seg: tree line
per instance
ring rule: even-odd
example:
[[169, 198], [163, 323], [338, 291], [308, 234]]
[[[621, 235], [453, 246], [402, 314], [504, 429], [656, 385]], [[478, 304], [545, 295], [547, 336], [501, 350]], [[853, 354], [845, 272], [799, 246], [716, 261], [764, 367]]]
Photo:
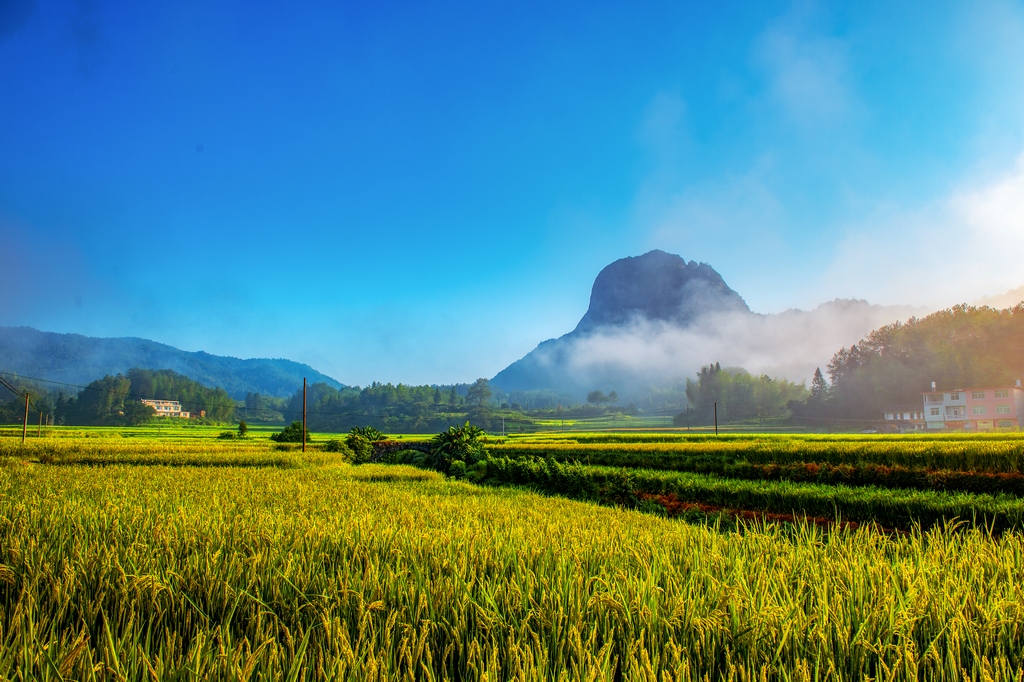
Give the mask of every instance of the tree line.
[[790, 415], [789, 403], [803, 400], [807, 394], [806, 386], [766, 375], [753, 375], [741, 368], [723, 368], [717, 363], [702, 366], [695, 379], [687, 379], [685, 392], [689, 405], [688, 410], [676, 416], [673, 421], [677, 426], [710, 424], [714, 421], [716, 408], [718, 422], [737, 422], [757, 419], [758, 421], [787, 419]]
[[[33, 414], [52, 415], [52, 423], [60, 425], [96, 425], [129, 426], [143, 423], [156, 415], [155, 409], [142, 403], [142, 398], [179, 401], [183, 410], [208, 421], [221, 422], [232, 421], [236, 402], [221, 388], [210, 388], [171, 370], [152, 370], [133, 368], [124, 374], [108, 375], [92, 382], [73, 395], [66, 394], [64, 390], [50, 391], [33, 382], [14, 382], [17, 387], [30, 392]], [[0, 423], [16, 423], [23, 419], [24, 403], [20, 398], [0, 404]]]
[[1024, 377], [1024, 307], [1023, 303], [1011, 308], [1001, 310], [960, 305], [919, 318], [884, 326], [872, 332], [858, 343], [836, 352], [827, 366], [828, 380], [818, 368], [812, 382], [811, 393], [805, 401], [794, 406], [794, 416], [810, 423], [844, 420], [878, 420], [886, 407], [921, 406], [922, 392], [929, 391], [933, 380], [939, 390], [993, 386], [1011, 386]]
[[[316, 383], [307, 387], [307, 424], [311, 430], [326, 432], [344, 432], [367, 424], [386, 432], [424, 433], [441, 431], [469, 420], [478, 427], [499, 431], [504, 417], [506, 428], [510, 429], [532, 422], [504, 404], [504, 409], [496, 405], [487, 379], [481, 378], [472, 384], [434, 385], [412, 385], [375, 382], [366, 387], [347, 387], [336, 389], [324, 383]], [[290, 419], [302, 414], [302, 392], [299, 388], [282, 406], [282, 412]]]

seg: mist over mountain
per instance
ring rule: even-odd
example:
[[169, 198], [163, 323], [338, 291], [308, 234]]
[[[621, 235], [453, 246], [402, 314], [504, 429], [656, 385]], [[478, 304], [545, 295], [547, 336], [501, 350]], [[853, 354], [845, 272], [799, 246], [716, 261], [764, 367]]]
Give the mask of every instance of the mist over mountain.
[[604, 268], [594, 281], [589, 308], [575, 329], [561, 337], [542, 342], [537, 348], [496, 375], [491, 383], [505, 391], [553, 390], [578, 397], [593, 389], [615, 390], [623, 397], [655, 387], [671, 386], [693, 377], [701, 365], [715, 362], [797, 382], [810, 379], [816, 367], [824, 367], [839, 348], [850, 345], [878, 327], [929, 311], [917, 307], [872, 305], [862, 300], [834, 300], [809, 311], [793, 309], [777, 314], [752, 313], [738, 292], [732, 290], [712, 267], [657, 250], [640, 256], [618, 260]]
[[972, 304], [977, 307], [985, 306], [997, 309], [1003, 309], [1013, 307], [1024, 302], [1024, 286], [1022, 286], [998, 295], [989, 296], [983, 297]]
[[123, 373], [134, 367], [146, 369], [169, 369], [207, 386], [223, 388], [234, 398], [243, 400], [248, 392], [277, 397], [292, 396], [304, 377], [311, 383], [323, 382], [335, 388], [342, 388], [342, 384], [307, 365], [284, 359], [242, 359], [181, 350], [168, 345], [140, 338], [100, 338], [40, 331], [29, 327], [0, 327], [0, 371], [13, 372], [26, 376], [78, 385], [84, 385], [103, 376]]

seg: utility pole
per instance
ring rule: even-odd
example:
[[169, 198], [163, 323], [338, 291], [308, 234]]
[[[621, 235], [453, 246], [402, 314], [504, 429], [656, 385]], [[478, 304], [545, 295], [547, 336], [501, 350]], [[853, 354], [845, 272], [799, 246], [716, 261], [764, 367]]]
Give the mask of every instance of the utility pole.
[[302, 439], [302, 452], [305, 453], [306, 449], [306, 409], [306, 404], [307, 384], [305, 376], [303, 382], [303, 416]]
[[41, 429], [43, 417], [43, 415], [40, 410], [39, 417], [39, 421], [37, 429], [37, 437], [41, 437]]
[[25, 407], [23, 423], [23, 431], [22, 444], [24, 444], [26, 440], [27, 434], [27, 421], [29, 413], [29, 395], [26, 390], [25, 399]]
[[715, 433], [717, 437], [718, 435], [718, 430], [717, 409], [717, 402], [715, 402], [714, 405], [714, 411]]

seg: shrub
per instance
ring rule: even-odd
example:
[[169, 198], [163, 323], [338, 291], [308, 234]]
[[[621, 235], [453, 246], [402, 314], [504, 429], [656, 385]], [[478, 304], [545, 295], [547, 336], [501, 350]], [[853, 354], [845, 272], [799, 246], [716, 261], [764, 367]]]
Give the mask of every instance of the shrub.
[[373, 449], [371, 443], [367, 438], [357, 433], [353, 432], [345, 438], [345, 444], [352, 453], [352, 463], [359, 464], [368, 462], [372, 459]]
[[[281, 432], [270, 436], [271, 440], [281, 443], [302, 443], [302, 423], [298, 421], [294, 421]], [[311, 442], [308, 431], [306, 434], [306, 442]]]
[[234, 439], [237, 437], [235, 431], [223, 431], [216, 437], [219, 439]]
[[461, 479], [466, 477], [467, 470], [466, 463], [461, 460], [453, 460], [449, 466], [449, 475], [454, 478]]
[[323, 447], [324, 451], [341, 454], [346, 461], [353, 461], [354, 457], [353, 451], [347, 446], [345, 442], [335, 439], [333, 439], [326, 442]]

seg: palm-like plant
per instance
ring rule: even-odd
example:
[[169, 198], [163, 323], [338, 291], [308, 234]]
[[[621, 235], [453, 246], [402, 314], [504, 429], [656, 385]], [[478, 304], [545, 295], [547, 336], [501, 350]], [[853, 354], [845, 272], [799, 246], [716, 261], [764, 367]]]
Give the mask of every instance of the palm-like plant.
[[461, 461], [468, 465], [476, 464], [485, 454], [483, 445], [480, 441], [481, 437], [485, 435], [483, 430], [472, 425], [467, 421], [462, 427], [453, 426], [433, 437], [431, 441], [431, 449], [425, 462], [430, 467], [447, 474], [450, 470], [452, 462]]

